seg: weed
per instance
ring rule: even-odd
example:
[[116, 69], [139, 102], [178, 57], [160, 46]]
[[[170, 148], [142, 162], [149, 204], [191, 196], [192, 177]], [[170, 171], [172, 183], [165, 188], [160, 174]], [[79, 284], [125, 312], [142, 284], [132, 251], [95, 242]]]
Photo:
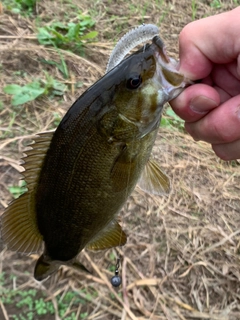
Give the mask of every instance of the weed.
[[12, 11], [14, 13], [24, 15], [22, 16], [31, 15], [34, 11], [36, 6], [37, 0], [5, 0], [3, 2], [8, 10]]
[[[46, 296], [44, 292], [40, 292], [36, 289], [20, 290], [16, 290], [6, 287], [5, 274], [4, 272], [0, 274], [0, 294], [2, 303], [6, 306], [10, 305], [14, 305], [17, 309], [21, 309], [21, 313], [13, 316], [13, 319], [18, 320], [33, 320], [45, 315], [48, 316], [53, 315], [55, 311], [52, 301], [46, 301]], [[96, 298], [98, 294], [93, 288], [90, 292], [83, 289], [79, 293], [85, 297], [83, 299], [77, 292], [68, 291], [64, 296], [59, 294], [56, 297], [58, 308], [58, 312], [61, 319], [70, 320], [76, 320], [76, 313], [68, 309], [71, 304], [71, 308], [76, 310], [79, 304], [84, 305]], [[85, 319], [89, 316], [87, 312], [83, 312], [79, 315], [81, 319]]]
[[51, 45], [57, 48], [61, 48], [66, 49], [82, 54], [83, 52], [83, 41], [89, 41], [93, 39], [97, 36], [98, 32], [94, 31], [89, 32], [85, 33], [87, 29], [93, 27], [95, 23], [91, 18], [91, 17], [87, 15], [79, 14], [77, 18], [79, 20], [76, 22], [70, 22], [66, 24], [61, 22], [55, 22], [48, 26], [38, 28], [38, 33], [37, 37], [40, 44], [45, 45]]
[[42, 81], [44, 88], [44, 93], [45, 95], [56, 96], [62, 96], [67, 88], [65, 84], [62, 83], [55, 79], [46, 72], [45, 73], [46, 80], [42, 80]]
[[211, 7], [214, 8], [219, 9], [223, 6], [222, 5], [220, 0], [213, 0], [210, 4]]
[[11, 193], [15, 199], [16, 198], [17, 198], [22, 194], [27, 191], [26, 184], [27, 183], [23, 180], [20, 180], [18, 186], [9, 186], [8, 188]]
[[53, 112], [54, 120], [54, 127], [57, 127], [61, 121], [62, 119], [61, 115], [57, 112]]
[[161, 127], [165, 127], [171, 129], [176, 129], [183, 132], [184, 130], [184, 121], [176, 115], [172, 109], [171, 108], [167, 108], [164, 116], [161, 120]]
[[64, 91], [66, 90], [66, 86], [62, 83], [56, 80], [46, 72], [45, 71], [46, 80], [36, 80], [23, 86], [22, 86], [15, 84], [11, 84], [4, 87], [4, 92], [8, 94], [12, 95], [11, 104], [14, 106], [18, 106], [23, 104], [34, 100], [43, 94], [55, 96], [56, 95], [63, 95]]
[[40, 82], [38, 81], [34, 81], [34, 82], [24, 85], [26, 86], [22, 86], [15, 84], [11, 84], [4, 87], [4, 92], [8, 94], [12, 95], [11, 104], [14, 106], [20, 105], [33, 100], [43, 94], [45, 90], [41, 86]]
[[67, 79], [69, 78], [69, 74], [67, 66], [64, 60], [61, 55], [61, 63], [58, 63], [52, 60], [41, 59], [41, 62], [51, 65], [53, 65], [57, 67], [59, 71], [63, 74], [64, 78]]
[[[8, 137], [13, 137], [12, 126], [14, 125], [16, 117], [16, 112], [13, 111], [9, 113], [9, 122], [7, 127], [0, 128], [2, 129], [0, 130], [5, 132], [4, 133], [0, 135], [2, 139]], [[5, 119], [3, 118], [1, 119], [0, 120], [0, 124], [4, 124], [5, 123]]]
[[196, 18], [197, 8], [197, 4], [195, 0], [192, 0], [191, 4], [192, 10], [192, 20], [193, 22]]

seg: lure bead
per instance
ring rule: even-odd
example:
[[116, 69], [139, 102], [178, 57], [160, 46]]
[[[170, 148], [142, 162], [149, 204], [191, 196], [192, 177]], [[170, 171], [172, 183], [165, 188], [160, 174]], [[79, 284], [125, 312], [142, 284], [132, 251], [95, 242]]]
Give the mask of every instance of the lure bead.
[[117, 275], [116, 275], [111, 278], [111, 282], [112, 286], [117, 287], [119, 287], [121, 285], [122, 281], [121, 277]]

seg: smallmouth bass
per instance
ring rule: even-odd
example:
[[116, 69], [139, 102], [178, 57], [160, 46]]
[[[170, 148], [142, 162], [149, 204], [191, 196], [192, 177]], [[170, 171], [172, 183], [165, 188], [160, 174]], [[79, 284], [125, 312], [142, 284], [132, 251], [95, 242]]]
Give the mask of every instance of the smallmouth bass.
[[24, 165], [25, 171], [23, 175], [27, 183], [28, 191], [10, 204], [2, 216], [2, 236], [9, 249], [25, 253], [39, 252], [44, 246], [44, 252], [37, 261], [34, 272], [35, 279], [41, 281], [56, 271], [63, 264], [74, 268], [87, 271], [85, 267], [77, 261], [78, 254], [84, 249], [101, 250], [125, 244], [128, 238], [116, 220], [116, 216], [139, 181], [139, 185], [143, 190], [156, 194], [168, 192], [170, 186], [168, 178], [161, 171], [158, 164], [149, 157], [156, 137], [164, 104], [178, 95], [191, 82], [176, 70], [175, 64], [167, 57], [162, 40], [156, 35], [150, 44], [148, 44], [122, 61], [81, 95], [67, 112], [54, 133], [42, 133], [36, 138], [31, 150], [27, 151]]

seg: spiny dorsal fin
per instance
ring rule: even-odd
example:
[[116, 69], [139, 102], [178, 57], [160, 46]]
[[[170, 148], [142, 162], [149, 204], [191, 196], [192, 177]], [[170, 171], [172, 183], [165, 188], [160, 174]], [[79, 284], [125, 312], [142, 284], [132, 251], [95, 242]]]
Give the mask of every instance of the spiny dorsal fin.
[[35, 207], [35, 191], [37, 182], [44, 158], [52, 138], [53, 132], [40, 133], [39, 136], [35, 138], [35, 143], [31, 145], [32, 149], [27, 151], [23, 166], [27, 170], [22, 173], [27, 184], [28, 191], [10, 204], [6, 209], [2, 217], [2, 236], [3, 240], [11, 250], [26, 253], [38, 252], [42, 247], [43, 242], [42, 240], [42, 236], [39, 231], [37, 225]]
[[103, 231], [98, 234], [87, 246], [87, 249], [94, 250], [102, 250], [107, 249], [118, 246], [121, 246], [125, 244], [127, 240], [127, 237], [125, 233], [122, 229], [121, 227], [116, 220], [112, 220]]
[[158, 164], [153, 159], [149, 159], [146, 165], [145, 166], [141, 176], [138, 182], [138, 186], [144, 191], [151, 194], [158, 195], [165, 194], [170, 192], [170, 181], [168, 177], [162, 172]]

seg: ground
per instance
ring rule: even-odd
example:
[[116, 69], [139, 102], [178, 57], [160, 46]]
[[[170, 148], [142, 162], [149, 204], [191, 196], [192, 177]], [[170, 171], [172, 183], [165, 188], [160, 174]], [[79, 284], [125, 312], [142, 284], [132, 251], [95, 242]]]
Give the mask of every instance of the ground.
[[[120, 214], [123, 228], [128, 235], [127, 244], [123, 247], [96, 253], [83, 251], [78, 258], [93, 272], [90, 276], [65, 267], [61, 268], [59, 272], [44, 283], [37, 283], [31, 275], [38, 255], [27, 256], [9, 251], [0, 241], [0, 319], [140, 319], [174, 319], [200, 319], [235, 320], [240, 319], [240, 258], [239, 254], [240, 236], [240, 201], [239, 196], [240, 174], [238, 161], [224, 162], [217, 158], [208, 144], [194, 141], [183, 129], [181, 121], [170, 116], [170, 112], [165, 114], [166, 124], [160, 128], [153, 154], [172, 181], [170, 195], [161, 197], [149, 196], [136, 187]], [[54, 128], [75, 99], [104, 74], [109, 55], [116, 41], [131, 28], [144, 22], [157, 24], [171, 56], [178, 58], [178, 34], [185, 25], [194, 20], [231, 9], [239, 5], [239, 1], [196, 1], [192, 0], [144, 1], [131, 0], [127, 1], [76, 1], [39, 1], [31, 8], [32, 1], [13, 1], [0, 1], [0, 211], [0, 215], [19, 190], [19, 173], [21, 169], [19, 162], [26, 147], [36, 133]], [[57, 22], [75, 22], [79, 11], [92, 17], [96, 24], [89, 29], [99, 32], [92, 42], [84, 42], [84, 49], [70, 48], [71, 44], [61, 47], [39, 43], [37, 36], [41, 27]], [[33, 100], [21, 105], [13, 105], [11, 97], [4, 88], [11, 84], [25, 85], [35, 80], [46, 89], [45, 93]], [[118, 289], [114, 289], [108, 280], [113, 276], [118, 255], [122, 259], [120, 269], [123, 285]]]

